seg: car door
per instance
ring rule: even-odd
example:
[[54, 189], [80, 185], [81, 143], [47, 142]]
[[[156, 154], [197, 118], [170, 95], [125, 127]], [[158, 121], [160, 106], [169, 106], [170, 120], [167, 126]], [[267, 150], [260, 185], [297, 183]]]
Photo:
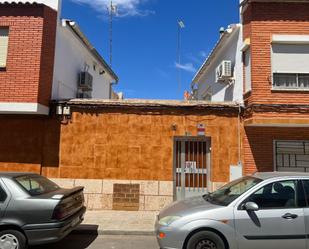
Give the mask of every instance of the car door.
[[[252, 194], [236, 207], [234, 211], [236, 233], [239, 249], [289, 249], [293, 248], [298, 249], [306, 249], [306, 239], [304, 215], [304, 211], [302, 207], [299, 207], [297, 198], [299, 189], [299, 181], [293, 180], [288, 180], [286, 181], [279, 181], [268, 184]], [[259, 207], [258, 211], [246, 211], [243, 206], [248, 202], [255, 202]]]
[[306, 179], [302, 180], [302, 184], [304, 189], [304, 193], [305, 197], [303, 202], [304, 204], [304, 210], [305, 222], [305, 226], [307, 237], [307, 249], [309, 249], [309, 179], [305, 180]]

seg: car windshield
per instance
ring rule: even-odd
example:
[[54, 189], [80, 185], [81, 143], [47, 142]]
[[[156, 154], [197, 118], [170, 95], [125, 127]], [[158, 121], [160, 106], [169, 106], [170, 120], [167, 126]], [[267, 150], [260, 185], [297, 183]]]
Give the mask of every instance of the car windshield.
[[60, 189], [60, 187], [51, 181], [44, 177], [37, 175], [27, 175], [23, 176], [15, 177], [15, 179], [19, 185], [20, 185], [32, 196], [36, 196], [49, 193], [54, 191]]
[[203, 196], [205, 200], [217, 205], [226, 206], [250, 189], [262, 181], [262, 180], [257, 178], [251, 177], [244, 177], [242, 178], [234, 181], [226, 185], [214, 192], [210, 194], [206, 195]]

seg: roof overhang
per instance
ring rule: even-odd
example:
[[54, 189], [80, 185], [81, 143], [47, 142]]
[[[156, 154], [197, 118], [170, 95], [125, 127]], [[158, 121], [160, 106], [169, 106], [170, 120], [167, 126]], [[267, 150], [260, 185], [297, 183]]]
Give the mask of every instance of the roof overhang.
[[236, 102], [218, 102], [196, 101], [190, 101], [168, 100], [156, 100], [136, 99], [116, 100], [94, 99], [74, 99], [70, 100], [56, 101], [52, 104], [65, 104], [73, 107], [86, 108], [132, 108], [144, 110], [149, 109], [160, 109], [158, 110], [167, 109], [177, 109], [198, 110], [203, 111], [212, 110], [231, 111], [238, 115], [240, 105]]

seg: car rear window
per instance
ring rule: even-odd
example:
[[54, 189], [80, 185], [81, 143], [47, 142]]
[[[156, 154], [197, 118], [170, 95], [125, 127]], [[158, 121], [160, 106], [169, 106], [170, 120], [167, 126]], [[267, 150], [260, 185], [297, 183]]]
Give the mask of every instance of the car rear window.
[[60, 187], [51, 181], [44, 177], [37, 175], [27, 175], [23, 176], [15, 177], [15, 179], [20, 186], [24, 189], [32, 196], [36, 196], [49, 193], [54, 191], [60, 188]]

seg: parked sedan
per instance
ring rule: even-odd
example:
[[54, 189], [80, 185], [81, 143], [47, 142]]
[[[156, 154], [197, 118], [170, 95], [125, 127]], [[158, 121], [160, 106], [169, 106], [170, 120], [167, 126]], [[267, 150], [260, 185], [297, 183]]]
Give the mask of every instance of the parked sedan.
[[79, 187], [71, 189], [63, 189], [44, 177], [35, 174], [19, 173], [0, 173], [0, 249], [23, 249], [30, 245], [37, 245], [59, 241], [67, 235], [82, 222], [85, 212], [83, 191], [83, 187]]
[[299, 249], [309, 249], [309, 174], [303, 173], [283, 173], [274, 172], [270, 173], [257, 173], [251, 176], [241, 178], [226, 185], [222, 188], [210, 194], [177, 202], [168, 207], [159, 214], [156, 224], [156, 231], [160, 248], [167, 249], [269, 249], [288, 249], [292, 248]]

